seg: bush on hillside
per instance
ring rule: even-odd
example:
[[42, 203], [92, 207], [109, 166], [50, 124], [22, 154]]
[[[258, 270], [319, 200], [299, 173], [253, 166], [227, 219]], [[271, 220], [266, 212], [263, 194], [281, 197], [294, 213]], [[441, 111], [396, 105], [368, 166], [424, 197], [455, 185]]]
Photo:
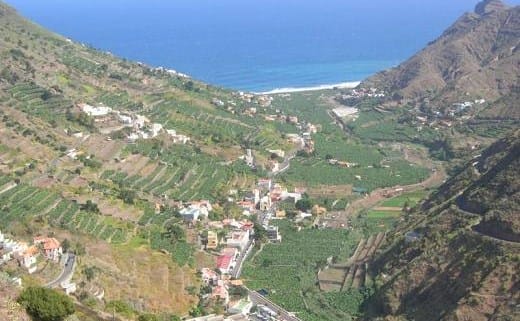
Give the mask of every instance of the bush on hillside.
[[62, 321], [68, 316], [74, 313], [75, 311], [74, 305], [71, 299], [65, 295], [54, 290], [40, 287], [27, 287], [20, 295], [18, 299], [19, 303], [24, 306], [28, 313], [37, 321]]

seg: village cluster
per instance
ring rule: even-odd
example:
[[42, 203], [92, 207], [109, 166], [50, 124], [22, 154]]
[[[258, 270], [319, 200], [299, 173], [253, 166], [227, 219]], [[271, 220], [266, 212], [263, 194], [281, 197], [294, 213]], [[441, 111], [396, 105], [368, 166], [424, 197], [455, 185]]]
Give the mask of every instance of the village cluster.
[[[262, 95], [256, 95], [248, 93], [240, 92], [234, 92], [233, 97], [237, 99], [239, 102], [247, 104], [254, 104], [262, 108], [266, 108], [270, 106], [273, 100], [272, 96]], [[211, 102], [217, 107], [224, 109], [232, 114], [236, 114], [238, 111], [238, 105], [237, 101], [229, 100], [225, 102], [217, 98], [213, 98]], [[241, 111], [244, 115], [253, 116], [257, 113], [257, 107], [248, 107]]]
[[453, 104], [441, 109], [437, 108], [434, 108], [426, 110], [421, 109], [416, 111], [414, 123], [417, 125], [419, 130], [424, 126], [428, 126], [437, 130], [443, 127], [452, 127], [456, 122], [467, 121], [472, 118], [471, 112], [473, 107], [477, 106], [481, 106], [486, 103], [486, 99], [477, 99], [473, 101], [467, 101]]
[[[315, 149], [314, 142], [311, 135], [318, 132], [319, 128], [311, 123], [299, 123], [297, 116], [290, 116], [292, 122], [301, 133], [291, 133], [285, 134], [285, 137], [289, 143], [296, 145], [298, 150], [308, 154], [313, 153]], [[267, 149], [267, 152], [271, 154], [271, 156], [266, 167], [271, 173], [275, 174], [283, 171], [288, 168], [288, 162], [296, 155], [287, 153], [283, 150], [279, 149]], [[251, 168], [256, 168], [255, 158], [251, 149], [247, 149], [246, 154], [239, 157], [242, 160]], [[272, 119], [275, 120], [285, 121], [286, 116], [282, 116], [284, 117]], [[279, 159], [283, 159], [282, 163], [280, 163]]]
[[105, 128], [107, 132], [111, 132], [119, 130], [123, 128], [131, 128], [131, 131], [127, 137], [128, 142], [132, 143], [139, 139], [147, 139], [154, 138], [163, 133], [167, 134], [174, 144], [185, 144], [190, 141], [190, 137], [180, 134], [174, 129], [165, 129], [161, 123], [152, 123], [147, 117], [127, 111], [119, 111], [103, 105], [100, 105], [96, 107], [84, 103], [79, 105], [79, 107], [83, 113], [93, 118], [95, 123]]
[[347, 93], [336, 96], [336, 99], [340, 101], [347, 101], [355, 99], [368, 98], [384, 98], [386, 95], [385, 91], [380, 89], [371, 87], [372, 88], [358, 88], [352, 89]]
[[[256, 216], [256, 223], [248, 219], [226, 219], [218, 221], [208, 221], [209, 214], [213, 209], [209, 201], [197, 201], [184, 205], [179, 212], [185, 222], [191, 225], [201, 222], [205, 228], [200, 237], [202, 245], [207, 252], [215, 256], [215, 266], [209, 266], [201, 269], [200, 274], [203, 282], [202, 293], [202, 299], [209, 305], [221, 305], [225, 307], [228, 317], [213, 315], [192, 319], [193, 321], [214, 320], [278, 320], [276, 309], [255, 301], [251, 296], [251, 292], [244, 287], [240, 279], [243, 263], [250, 253], [255, 243], [255, 224], [260, 225], [265, 234], [266, 241], [274, 243], [282, 242], [282, 237], [277, 226], [271, 225], [271, 220], [285, 218], [286, 214], [284, 210], [278, 208], [277, 204], [282, 201], [295, 203], [302, 199], [304, 191], [297, 189], [291, 193], [279, 184], [275, 184], [271, 179], [266, 178], [259, 180], [255, 188], [248, 192], [239, 194], [238, 190], [231, 190], [228, 198], [242, 209], [244, 217]], [[311, 217], [313, 214], [299, 213], [304, 218]], [[257, 306], [255, 312], [251, 313], [252, 306]], [[237, 289], [242, 289], [240, 294], [236, 295]]]

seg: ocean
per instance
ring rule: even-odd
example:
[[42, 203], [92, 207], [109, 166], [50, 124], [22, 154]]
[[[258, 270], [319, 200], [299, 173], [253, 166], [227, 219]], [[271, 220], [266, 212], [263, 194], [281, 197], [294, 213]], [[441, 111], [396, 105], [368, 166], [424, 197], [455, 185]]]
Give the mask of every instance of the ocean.
[[360, 1], [334, 0], [100, 0], [6, 0], [23, 15], [49, 29], [72, 39], [125, 58], [176, 70], [203, 81], [228, 88], [258, 92], [270, 91], [281, 88], [298, 88], [359, 81], [381, 70], [397, 65], [437, 37], [464, 12], [473, 10], [476, 0], [366, 0]]

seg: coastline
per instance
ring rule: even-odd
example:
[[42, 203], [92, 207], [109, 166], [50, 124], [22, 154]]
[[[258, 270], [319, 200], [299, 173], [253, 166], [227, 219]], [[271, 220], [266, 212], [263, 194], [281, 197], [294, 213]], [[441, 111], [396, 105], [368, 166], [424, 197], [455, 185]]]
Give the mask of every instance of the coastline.
[[254, 92], [254, 94], [259, 95], [281, 94], [288, 93], [305, 92], [339, 88], [342, 89], [351, 89], [357, 87], [362, 81], [353, 81], [351, 82], [345, 82], [334, 84], [327, 84], [314, 86], [304, 87], [297, 87], [277, 88], [269, 91], [259, 92]]

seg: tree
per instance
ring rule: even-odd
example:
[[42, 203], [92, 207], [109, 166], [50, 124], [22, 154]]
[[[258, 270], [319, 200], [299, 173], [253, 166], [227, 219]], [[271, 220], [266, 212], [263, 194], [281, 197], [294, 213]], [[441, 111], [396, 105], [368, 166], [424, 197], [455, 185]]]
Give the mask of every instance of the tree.
[[263, 260], [261, 264], [262, 267], [266, 268], [272, 265], [273, 264], [273, 260], [269, 259], [270, 258], [267, 258], [263, 259]]
[[85, 267], [82, 272], [85, 276], [86, 278], [89, 282], [93, 280], [95, 276], [95, 269], [92, 267]]
[[98, 207], [96, 203], [92, 202], [92, 200], [87, 200], [85, 204], [82, 207], [82, 209], [88, 212], [94, 213], [98, 213], [100, 212]]
[[265, 242], [267, 239], [267, 232], [265, 228], [260, 224], [254, 224], [253, 228], [254, 232], [254, 237], [258, 244]]
[[61, 244], [63, 251], [64, 252], [66, 253], [70, 249], [71, 245], [69, 240], [68, 239], [64, 239]]
[[186, 237], [185, 231], [184, 230], [180, 225], [176, 224], [170, 224], [166, 229], [166, 235], [170, 240], [172, 243], [176, 243], [180, 241], [184, 241]]
[[311, 209], [313, 205], [310, 199], [306, 197], [304, 197], [296, 202], [295, 207], [299, 210], [305, 212]]
[[136, 197], [136, 193], [134, 190], [124, 189], [120, 191], [119, 198], [123, 200], [124, 203], [129, 204], [134, 204], [134, 200]]
[[40, 287], [27, 287], [20, 295], [17, 302], [20, 303], [35, 320], [42, 321], [63, 321], [67, 316], [72, 315], [75, 311], [74, 304], [69, 297], [54, 290]]

